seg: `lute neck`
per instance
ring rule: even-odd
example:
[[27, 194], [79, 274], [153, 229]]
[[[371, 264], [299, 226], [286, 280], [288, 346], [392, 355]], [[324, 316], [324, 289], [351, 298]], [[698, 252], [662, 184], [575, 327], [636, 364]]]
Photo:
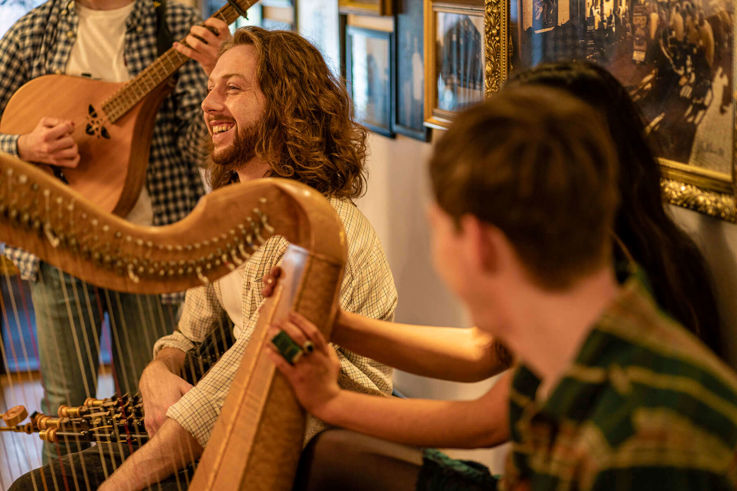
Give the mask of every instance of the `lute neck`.
[[[104, 102], [102, 108], [109, 122], [114, 123], [142, 100], [145, 96], [165, 82], [185, 63], [190, 59], [171, 47], [151, 64]], [[211, 18], [220, 18], [229, 25], [239, 17], [239, 13], [227, 2]], [[259, 0], [235, 0], [244, 12]]]

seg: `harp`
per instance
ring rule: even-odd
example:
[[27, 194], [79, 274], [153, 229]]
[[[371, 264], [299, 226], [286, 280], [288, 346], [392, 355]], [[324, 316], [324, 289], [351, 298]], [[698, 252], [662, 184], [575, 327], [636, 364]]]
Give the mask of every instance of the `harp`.
[[176, 291], [211, 282], [234, 269], [271, 235], [281, 235], [291, 243], [282, 261], [283, 273], [273, 295], [265, 304], [222, 411], [191, 482], [191, 489], [290, 489], [304, 437], [304, 414], [291, 390], [266, 355], [264, 343], [267, 325], [295, 309], [317, 325], [329, 329], [337, 311], [336, 301], [346, 258], [345, 231], [332, 206], [316, 191], [292, 180], [264, 179], [222, 188], [204, 197], [191, 214], [180, 222], [159, 228], [135, 226], [98, 208], [42, 171], [9, 155], [0, 155], [0, 241], [27, 249], [66, 272], [102, 287], [131, 292], [159, 293]]

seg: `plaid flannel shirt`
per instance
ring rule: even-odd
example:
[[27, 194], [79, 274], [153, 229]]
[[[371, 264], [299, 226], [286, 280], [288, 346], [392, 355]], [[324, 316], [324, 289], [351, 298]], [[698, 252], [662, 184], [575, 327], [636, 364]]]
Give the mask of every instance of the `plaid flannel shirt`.
[[[206, 93], [206, 75], [198, 63], [191, 60], [178, 70], [176, 87], [165, 99], [158, 113], [152, 138], [145, 186], [151, 198], [155, 225], [163, 225], [179, 221], [190, 212], [204, 192], [202, 181], [197, 167], [207, 156], [205, 141], [207, 133], [201, 113], [200, 105]], [[0, 113], [4, 110], [11, 96], [26, 82], [45, 74], [64, 74], [75, 41], [78, 22], [74, 0], [50, 0], [26, 14], [13, 25], [0, 42]], [[135, 5], [126, 22], [124, 59], [131, 76], [135, 76], [157, 58], [156, 14], [152, 0], [135, 0]], [[195, 10], [181, 4], [170, 2], [167, 6], [166, 20], [174, 39], [184, 39], [191, 26], [201, 20]], [[38, 272], [39, 259], [26, 251], [5, 247], [5, 253], [18, 267], [23, 279], [35, 280]], [[0, 150], [17, 156], [17, 140], [20, 135], [0, 134]], [[49, 94], [54, 98], [60, 94]]]
[[[257, 309], [263, 300], [261, 279], [282, 259], [288, 244], [282, 237], [272, 237], [239, 268], [243, 283], [241, 302], [242, 324], [234, 327], [235, 343], [200, 381], [167, 411], [167, 416], [177, 421], [194, 436], [203, 447], [208, 441], [258, 318]], [[371, 224], [353, 203], [347, 200], [329, 199], [342, 221], [346, 232], [348, 248], [348, 258], [340, 291], [340, 305], [344, 310], [383, 320], [392, 320], [397, 302], [397, 294], [390, 269], [380, 242]], [[159, 340], [154, 347], [154, 355], [163, 347], [174, 347], [186, 352], [205, 339], [208, 333], [222, 322], [226, 313], [222, 306], [222, 296], [219, 281], [211, 285], [193, 288], [187, 291], [184, 307], [177, 331]], [[341, 368], [338, 382], [342, 388], [366, 393], [390, 395], [392, 389], [391, 368], [367, 358], [337, 347]], [[326, 425], [309, 415], [305, 438], [305, 442]]]
[[535, 397], [540, 381], [524, 364], [516, 370], [510, 394], [510, 417], [512, 445], [500, 489], [653, 490], [737, 489], [737, 376], [694, 336], [661, 312], [638, 277], [634, 276], [628, 280], [619, 296], [600, 318], [584, 342], [575, 360], [545, 401]]

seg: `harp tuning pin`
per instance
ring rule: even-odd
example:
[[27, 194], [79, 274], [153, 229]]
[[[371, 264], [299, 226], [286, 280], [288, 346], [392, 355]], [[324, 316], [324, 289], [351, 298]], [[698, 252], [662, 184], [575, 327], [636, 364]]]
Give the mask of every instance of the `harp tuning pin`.
[[209, 279], [203, 274], [201, 268], [198, 266], [196, 269], [196, 274], [199, 279], [202, 283], [202, 284], [206, 286], [210, 283]]
[[52, 429], [42, 430], [39, 433], [39, 438], [42, 440], [50, 442], [56, 442], [56, 434], [57, 430], [54, 428], [50, 428]]
[[58, 247], [58, 246], [60, 242], [59, 240], [54, 233], [49, 223], [44, 224], [44, 232], [52, 247], [54, 248]]
[[6, 425], [6, 426], [11, 427], [18, 425], [22, 421], [28, 416], [28, 412], [24, 406], [19, 405], [10, 408], [9, 410], [2, 414], [2, 418]]
[[236, 265], [240, 265], [243, 264], [243, 260], [239, 258], [237, 254], [235, 249], [231, 249], [230, 254], [233, 261]]
[[[140, 279], [134, 272], [134, 265], [129, 263], [128, 268], [128, 275], [131, 280], [135, 283], [139, 283]], [[139, 269], [143, 269], [142, 267]]]

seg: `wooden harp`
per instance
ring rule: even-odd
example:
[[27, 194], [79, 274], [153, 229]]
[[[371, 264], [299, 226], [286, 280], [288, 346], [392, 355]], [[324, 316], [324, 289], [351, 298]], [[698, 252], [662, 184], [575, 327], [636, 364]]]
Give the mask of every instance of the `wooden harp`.
[[207, 194], [189, 216], [177, 223], [157, 228], [136, 226], [101, 210], [39, 169], [8, 155], [0, 155], [0, 241], [26, 249], [65, 271], [98, 286], [126, 292], [155, 293], [178, 291], [212, 281], [233, 270], [272, 235], [281, 235], [291, 243], [282, 261], [283, 274], [273, 295], [266, 302], [220, 416], [195, 473], [190, 489], [290, 489], [304, 438], [305, 416], [287, 383], [266, 356], [265, 335], [268, 325], [295, 309], [322, 329], [327, 338], [337, 311], [337, 300], [346, 258], [346, 241], [342, 223], [331, 205], [316, 191], [295, 181], [280, 179], [262, 179], [226, 187]]

